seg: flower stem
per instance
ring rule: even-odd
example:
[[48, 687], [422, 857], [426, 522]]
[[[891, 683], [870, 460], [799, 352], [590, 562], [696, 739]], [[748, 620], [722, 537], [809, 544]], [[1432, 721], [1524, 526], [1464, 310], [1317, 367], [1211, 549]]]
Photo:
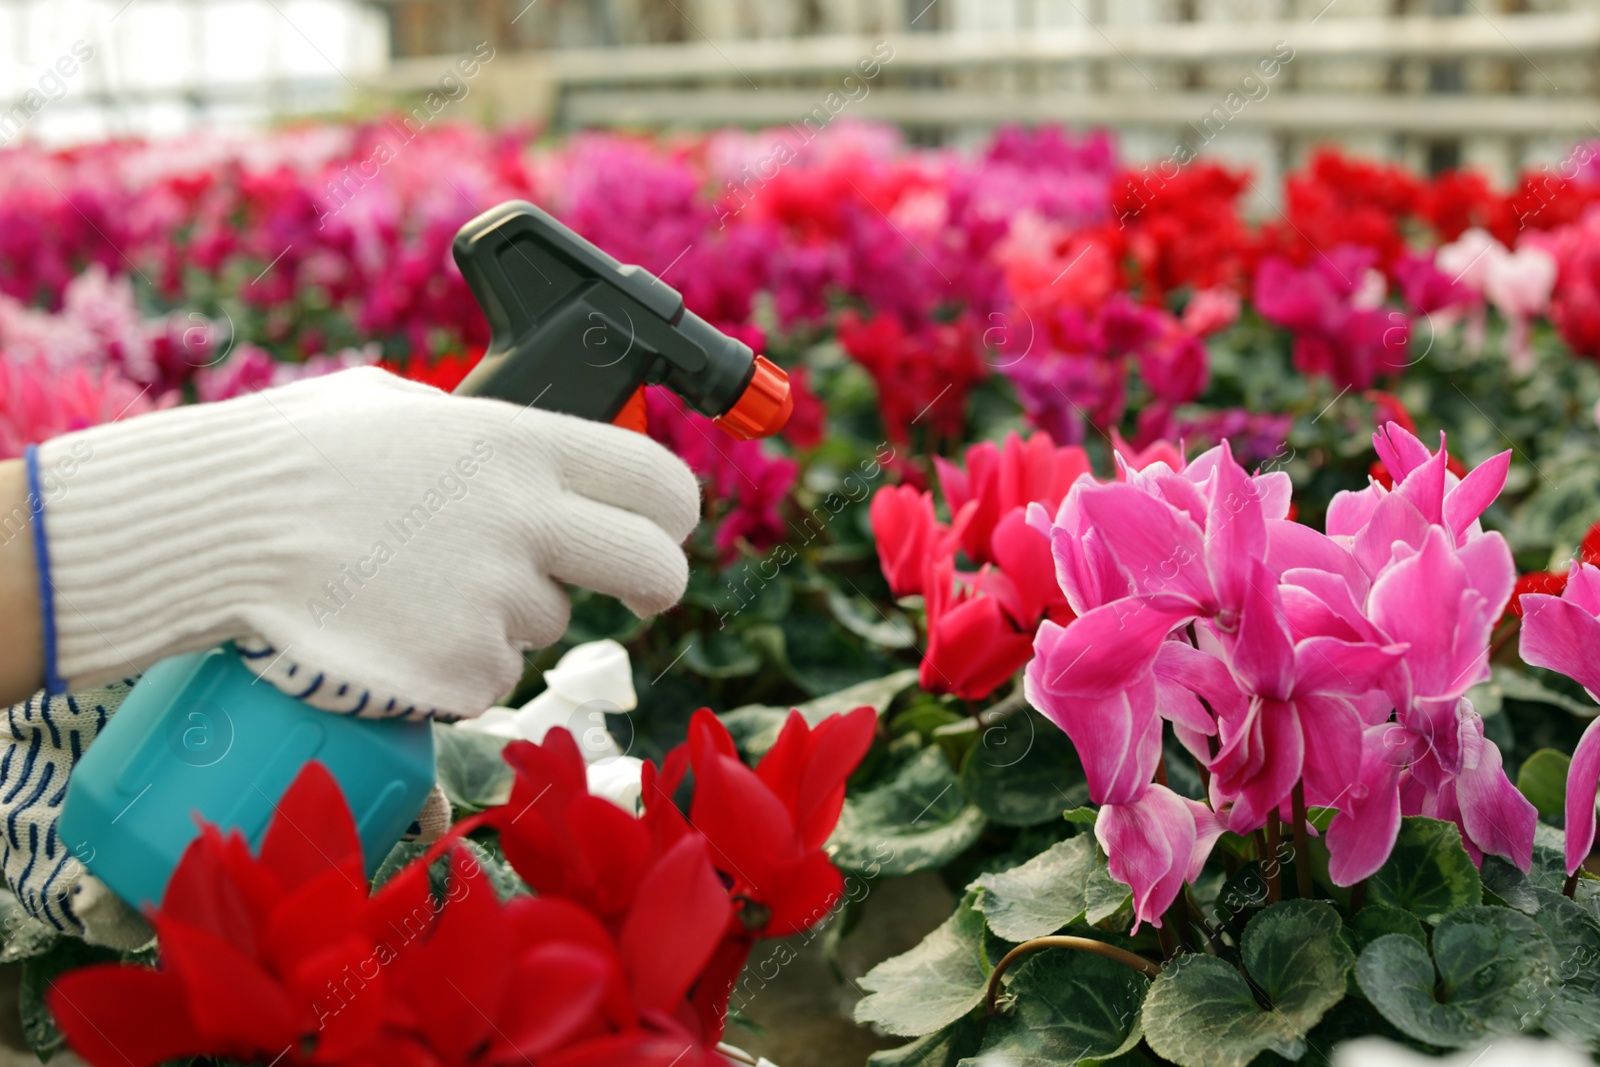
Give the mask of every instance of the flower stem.
[[1181, 946], [1173, 924], [1167, 920], [1170, 916], [1170, 911], [1163, 918], [1163, 924], [1156, 929], [1164, 960], [1170, 960], [1176, 957], [1181, 951]]
[[1267, 904], [1277, 904], [1282, 898], [1282, 876], [1281, 863], [1278, 858], [1281, 835], [1280, 821], [1276, 809], [1267, 815], [1265, 831], [1266, 855], [1262, 857], [1262, 863], [1267, 879]]
[[1018, 960], [1038, 950], [1048, 948], [1065, 948], [1096, 954], [1131, 967], [1151, 978], [1158, 977], [1161, 972], [1160, 966], [1124, 949], [1087, 938], [1064, 935], [1054, 935], [1035, 938], [1014, 947], [998, 962], [990, 976], [986, 998], [986, 1009], [990, 1015], [994, 1014], [1001, 979], [1006, 970]]
[[1502, 633], [1492, 640], [1489, 655], [1490, 660], [1496, 659], [1503, 648], [1515, 638], [1520, 630], [1521, 619], [1514, 617], [1504, 629]]
[[1307, 824], [1307, 813], [1303, 780], [1296, 783], [1292, 792], [1294, 858], [1296, 867], [1298, 895], [1302, 899], [1314, 899], [1314, 887], [1309, 859]]
[[[1170, 927], [1176, 937], [1178, 951], [1183, 952], [1197, 951], [1194, 933], [1188, 920], [1187, 895], [1188, 886], [1185, 885], [1179, 895], [1163, 916], [1163, 931]], [[1167, 959], [1173, 958], [1178, 952], [1166, 954]]]
[[1212, 955], [1220, 955], [1220, 948], [1215, 933], [1208, 918], [1204, 915], [1194, 900], [1189, 887], [1185, 886], [1183, 893], [1183, 898], [1189, 917], [1191, 928], [1199, 931], [1204, 940], [1205, 951]]
[[1351, 888], [1349, 911], [1353, 915], [1360, 911], [1364, 904], [1367, 880], [1363, 879], [1355, 883]]
[[1575, 899], [1576, 890], [1579, 879], [1579, 873], [1575, 869], [1572, 874], [1565, 879], [1563, 887], [1563, 894], [1570, 899]]

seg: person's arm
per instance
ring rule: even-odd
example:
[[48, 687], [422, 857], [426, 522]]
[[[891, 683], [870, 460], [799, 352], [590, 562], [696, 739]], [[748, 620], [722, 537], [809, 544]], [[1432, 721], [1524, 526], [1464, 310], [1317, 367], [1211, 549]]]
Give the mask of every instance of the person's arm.
[[37, 568], [35, 563], [34, 534], [25, 469], [21, 460], [0, 461], [0, 705], [10, 705], [24, 700], [42, 687], [44, 674]]

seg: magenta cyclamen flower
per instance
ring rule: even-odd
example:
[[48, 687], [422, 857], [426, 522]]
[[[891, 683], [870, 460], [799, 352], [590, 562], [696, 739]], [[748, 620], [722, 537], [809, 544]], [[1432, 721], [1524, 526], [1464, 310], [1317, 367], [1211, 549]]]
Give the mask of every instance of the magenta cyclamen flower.
[[1358, 777], [1363, 720], [1350, 698], [1368, 694], [1399, 659], [1406, 645], [1347, 640], [1332, 634], [1310, 634], [1296, 641], [1275, 583], [1264, 565], [1257, 562], [1237, 637], [1226, 645], [1228, 666], [1248, 703], [1242, 715], [1218, 715], [1221, 745], [1212, 763], [1214, 795], [1232, 798], [1229, 827], [1251, 831], [1287, 799], [1303, 777], [1308, 795], [1334, 805]]
[[[1325, 535], [1288, 519], [1290, 485], [1282, 473], [1249, 474], [1224, 443], [1185, 465], [1157, 462], [1110, 485], [1079, 480], [1051, 519], [1042, 507], [1029, 508], [1028, 523], [1049, 534], [1058, 582], [1078, 619], [1041, 624], [1024, 680], [1029, 700], [1074, 740], [1099, 812], [1095, 829], [1115, 875], [1133, 887], [1138, 921], [1156, 923], [1207, 854], [1220, 829], [1252, 834], [1274, 815], [1292, 818], [1295, 800], [1339, 811], [1327, 835], [1333, 881], [1347, 885], [1372, 873], [1390, 854], [1402, 814], [1454, 820], [1475, 860], [1492, 852], [1528, 869], [1536, 812], [1511, 784], [1465, 693], [1488, 676], [1488, 638], [1510, 594], [1515, 571], [1503, 537], [1483, 531], [1478, 518], [1502, 488], [1510, 456], [1500, 454], [1460, 479], [1448, 470], [1448, 458], [1391, 422], [1374, 440], [1395, 488], [1377, 485], [1335, 498]], [[1208, 805], [1154, 785], [1168, 721], [1176, 737], [1210, 773]], [[1585, 616], [1600, 641], [1599, 611]]]
[[1107, 854], [1110, 874], [1133, 888], [1137, 930], [1138, 921], [1149, 921], [1160, 927], [1160, 916], [1181, 891], [1184, 884], [1197, 878], [1216, 840], [1225, 828], [1207, 805], [1180, 796], [1165, 786], [1151, 784], [1135, 802], [1104, 807], [1095, 823], [1095, 836]]
[[1307, 375], [1326, 375], [1336, 383], [1360, 389], [1370, 387], [1378, 376], [1397, 373], [1408, 365], [1409, 321], [1405, 315], [1382, 306], [1387, 293], [1383, 276], [1373, 268], [1379, 255], [1375, 249], [1343, 243], [1300, 269], [1278, 255], [1265, 256], [1258, 265], [1253, 291], [1257, 311], [1267, 320], [1295, 332], [1293, 359], [1297, 369]]
[[[1395, 719], [1370, 723], [1365, 734], [1359, 784], [1329, 830], [1330, 875], [1338, 884], [1350, 884], [1370, 874], [1388, 857], [1402, 814], [1422, 814], [1458, 822], [1467, 848], [1479, 859], [1484, 851], [1504, 856], [1525, 869], [1530, 861], [1536, 812], [1504, 775], [1498, 749], [1483, 737], [1481, 721], [1464, 694], [1473, 685], [1488, 678], [1488, 636], [1509, 592], [1509, 581], [1482, 573], [1510, 567], [1509, 556], [1478, 569], [1476, 578], [1441, 526], [1429, 527], [1419, 552], [1400, 540], [1395, 545], [1396, 562], [1381, 573], [1369, 596], [1369, 617], [1386, 633], [1409, 646], [1385, 688], [1396, 709]], [[1505, 547], [1496, 534], [1490, 544]], [[1496, 589], [1486, 597], [1481, 585]]]
[[1391, 422], [1374, 436], [1374, 445], [1395, 483], [1392, 491], [1374, 483], [1360, 492], [1338, 494], [1329, 508], [1327, 540], [1349, 552], [1344, 574], [1362, 614], [1350, 620], [1407, 649], [1378, 691], [1369, 694], [1359, 779], [1343, 800], [1314, 799], [1340, 810], [1329, 830], [1330, 876], [1337, 884], [1353, 884], [1379, 868], [1391, 851], [1401, 815], [1425, 815], [1457, 822], [1468, 851], [1477, 859], [1489, 852], [1528, 869], [1537, 812], [1506, 778], [1497, 746], [1483, 737], [1481, 721], [1464, 694], [1487, 677], [1489, 636], [1507, 601], [1516, 575], [1508, 547], [1500, 534], [1483, 532], [1478, 518], [1503, 488], [1510, 453], [1498, 454], [1460, 479], [1449, 471], [1445, 445], [1433, 454], [1413, 435]]
[[[1520, 651], [1525, 663], [1557, 670], [1578, 682], [1598, 701], [1600, 692], [1600, 568], [1579, 561], [1572, 569], [1563, 595], [1526, 594], [1522, 597], [1523, 617]], [[1573, 874], [1588, 855], [1596, 834], [1596, 793], [1600, 786], [1600, 718], [1585, 728], [1569, 768], [1565, 811], [1567, 872]]]
[[[1134, 888], [1139, 920], [1156, 923], [1186, 879], [1175, 874], [1203, 861], [1215, 835], [1195, 834], [1191, 808], [1148, 798], [1161, 750], [1162, 717], [1169, 718], [1198, 758], [1211, 759], [1209, 739], [1219, 731], [1212, 714], [1184, 688], [1194, 679], [1226, 679], [1220, 663], [1190, 647], [1179, 632], [1192, 622], [1203, 623], [1207, 637], [1238, 631], [1254, 568], [1267, 550], [1267, 519], [1281, 520], [1288, 508], [1288, 477], [1275, 474], [1252, 477], [1234, 462], [1225, 443], [1176, 472], [1163, 461], [1136, 472], [1122, 466], [1123, 481], [1101, 486], [1080, 479], [1063, 501], [1049, 532], [1059, 581], [1077, 618], [1063, 626], [1047, 620], [1040, 627], [1024, 680], [1030, 702], [1070, 735], [1085, 767], [1092, 799], [1103, 806], [1097, 825], [1117, 873]], [[1231, 709], [1241, 701], [1219, 692], [1216, 703]], [[1033, 508], [1029, 520], [1043, 526], [1043, 508]]]
[[1464, 694], [1489, 676], [1487, 643], [1509, 597], [1516, 576], [1508, 547], [1500, 534], [1483, 532], [1477, 519], [1503, 488], [1510, 453], [1499, 454], [1459, 479], [1448, 471], [1445, 446], [1433, 454], [1414, 436], [1391, 422], [1373, 440], [1395, 484], [1391, 491], [1375, 483], [1360, 492], [1337, 494], [1328, 510], [1329, 539], [1347, 549], [1357, 571], [1347, 576], [1358, 591], [1361, 576], [1370, 577], [1363, 617], [1389, 640], [1406, 644], [1409, 650], [1385, 681], [1382, 694], [1395, 711], [1392, 723], [1384, 713], [1368, 720], [1359, 782], [1329, 829], [1330, 875], [1338, 884], [1351, 884], [1375, 871], [1389, 854], [1402, 814], [1424, 814], [1457, 822], [1469, 852], [1498, 854], [1526, 868], [1530, 861], [1536, 812], [1505, 777], [1497, 747], [1482, 737], [1481, 721]]

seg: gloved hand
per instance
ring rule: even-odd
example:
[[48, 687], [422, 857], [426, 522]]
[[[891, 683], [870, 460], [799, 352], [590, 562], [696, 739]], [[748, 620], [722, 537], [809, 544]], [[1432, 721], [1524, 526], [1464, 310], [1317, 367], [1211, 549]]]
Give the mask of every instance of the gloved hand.
[[686, 587], [687, 565], [679, 545], [699, 520], [698, 487], [685, 464], [640, 433], [494, 400], [451, 396], [372, 368], [359, 368], [224, 402], [172, 409], [67, 435], [39, 446], [38, 464], [56, 469], [69, 455], [83, 457], [44, 513], [55, 649], [53, 674], [71, 691], [141, 671], [167, 656], [236, 640], [258, 674], [318, 707], [370, 716], [454, 718], [476, 716], [512, 687], [522, 671], [522, 651], [555, 642], [566, 628], [570, 607], [559, 581], [573, 582], [617, 597], [642, 616], [672, 606]]

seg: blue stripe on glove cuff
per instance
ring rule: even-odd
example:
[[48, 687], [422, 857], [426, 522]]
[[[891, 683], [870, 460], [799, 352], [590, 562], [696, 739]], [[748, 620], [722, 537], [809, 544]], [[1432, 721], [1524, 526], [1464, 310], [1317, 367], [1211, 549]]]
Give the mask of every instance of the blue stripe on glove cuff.
[[39, 598], [42, 622], [45, 691], [51, 695], [65, 694], [66, 687], [58, 672], [57, 649], [57, 637], [53, 599], [54, 587], [50, 577], [49, 551], [44, 524], [44, 502], [41, 486], [37, 445], [30, 444], [25, 448], [24, 457], [36, 566], [39, 582]]

